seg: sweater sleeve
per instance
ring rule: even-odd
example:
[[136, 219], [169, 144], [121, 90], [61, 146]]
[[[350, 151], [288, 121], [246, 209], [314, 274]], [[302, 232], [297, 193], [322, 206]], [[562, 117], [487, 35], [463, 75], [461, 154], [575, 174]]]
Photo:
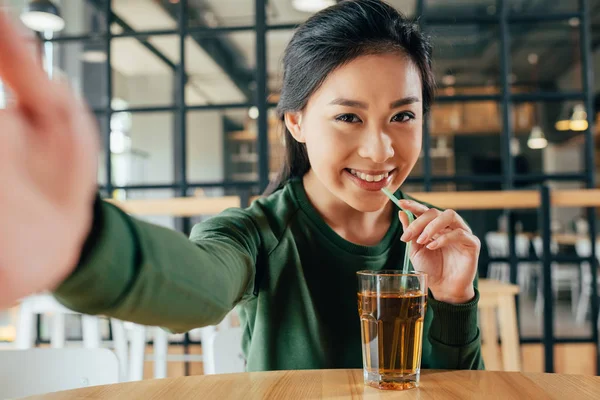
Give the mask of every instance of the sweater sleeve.
[[435, 354], [429, 367], [433, 369], [484, 369], [481, 351], [480, 335], [477, 321], [478, 311], [479, 291], [475, 288], [475, 296], [469, 303], [455, 305], [437, 301], [430, 292], [428, 301], [433, 313], [433, 317], [429, 331], [429, 338], [432, 348], [432, 353]]
[[260, 236], [252, 219], [243, 210], [233, 209], [194, 227], [190, 240], [180, 233], [134, 219], [113, 205], [98, 200], [95, 209], [94, 223], [79, 263], [75, 270], [54, 292], [55, 297], [68, 308], [87, 314], [100, 314], [147, 325], [160, 326], [175, 332], [184, 332], [194, 328], [216, 324], [239, 302], [252, 295], [256, 260], [260, 243]]

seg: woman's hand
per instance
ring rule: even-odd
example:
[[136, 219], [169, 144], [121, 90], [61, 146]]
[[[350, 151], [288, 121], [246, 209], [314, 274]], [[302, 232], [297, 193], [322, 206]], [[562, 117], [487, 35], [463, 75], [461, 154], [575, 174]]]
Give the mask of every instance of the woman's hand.
[[33, 292], [53, 289], [74, 269], [91, 225], [93, 201], [96, 191], [97, 147], [98, 138], [94, 119], [66, 86], [49, 80], [42, 68], [28, 49], [32, 46], [9, 21], [6, 14], [0, 10], [0, 80], [10, 87], [17, 101], [16, 105], [0, 112], [0, 310], [10, 306], [18, 299]]
[[473, 281], [476, 273], [481, 244], [479, 240], [472, 232], [461, 217], [453, 210], [440, 211], [436, 209], [431, 209], [417, 202], [408, 200], [400, 200], [400, 204], [403, 208], [412, 212], [416, 218], [412, 224], [408, 225], [408, 218], [405, 213], [400, 212], [400, 220], [404, 229], [404, 233], [400, 240], [407, 242], [412, 241], [410, 258], [416, 271], [428, 274], [428, 283], [431, 291], [436, 300], [454, 304], [466, 303], [474, 297]]

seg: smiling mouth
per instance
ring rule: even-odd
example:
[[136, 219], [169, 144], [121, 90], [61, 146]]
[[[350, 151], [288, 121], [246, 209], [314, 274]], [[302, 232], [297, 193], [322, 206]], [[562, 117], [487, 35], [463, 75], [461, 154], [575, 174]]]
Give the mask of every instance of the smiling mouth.
[[356, 177], [365, 182], [380, 182], [386, 180], [395, 170], [384, 172], [383, 171], [371, 174], [352, 169], [346, 169], [349, 173]]

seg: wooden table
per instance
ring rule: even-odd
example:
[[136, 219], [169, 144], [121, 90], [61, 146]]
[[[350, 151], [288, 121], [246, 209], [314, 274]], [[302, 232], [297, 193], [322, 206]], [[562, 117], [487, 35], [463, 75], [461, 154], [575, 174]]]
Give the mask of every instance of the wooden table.
[[600, 394], [600, 377], [533, 373], [478, 371], [422, 371], [420, 388], [402, 392], [379, 390], [363, 386], [362, 370], [307, 370], [197, 376], [144, 381], [80, 389], [33, 397], [29, 399], [67, 400], [82, 399], [142, 399], [146, 400], [161, 399], [306, 399], [421, 399], [552, 399], [598, 399]]

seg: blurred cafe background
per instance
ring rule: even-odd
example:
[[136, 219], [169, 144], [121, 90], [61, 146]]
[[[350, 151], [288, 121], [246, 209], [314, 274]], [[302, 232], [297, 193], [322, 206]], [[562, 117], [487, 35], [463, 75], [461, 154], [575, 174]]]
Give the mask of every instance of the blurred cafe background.
[[[433, 38], [437, 99], [425, 127], [422, 155], [403, 191], [458, 209], [483, 242], [478, 276], [516, 285], [515, 329], [518, 333], [520, 370], [598, 375], [598, 305], [596, 233], [598, 226], [600, 148], [596, 121], [600, 106], [600, 0], [387, 0], [415, 20]], [[0, 0], [0, 4], [21, 24], [28, 25], [32, 46], [50, 77], [66, 80], [94, 111], [104, 144], [98, 162], [98, 182], [102, 195], [131, 208], [139, 217], [187, 233], [193, 224], [229, 206], [246, 206], [263, 191], [282, 161], [281, 126], [274, 113], [281, 84], [281, 55], [297, 24], [337, 0]], [[156, 333], [125, 324], [126, 335], [141, 331], [146, 355], [129, 363], [144, 364], [143, 377], [204, 374], [202, 334], [169, 335], [165, 367], [156, 376]], [[31, 346], [78, 346], [84, 338], [83, 316], [67, 313], [61, 323], [52, 323], [63, 310], [36, 311], [29, 324]], [[10, 348], [18, 341], [20, 306], [0, 314], [0, 348]], [[101, 345], [109, 345], [116, 335], [115, 326], [100, 316]], [[11, 103], [10, 93], [0, 86], [0, 108]], [[507, 314], [497, 313], [500, 330]], [[58, 328], [64, 328], [61, 339], [52, 339]]]

